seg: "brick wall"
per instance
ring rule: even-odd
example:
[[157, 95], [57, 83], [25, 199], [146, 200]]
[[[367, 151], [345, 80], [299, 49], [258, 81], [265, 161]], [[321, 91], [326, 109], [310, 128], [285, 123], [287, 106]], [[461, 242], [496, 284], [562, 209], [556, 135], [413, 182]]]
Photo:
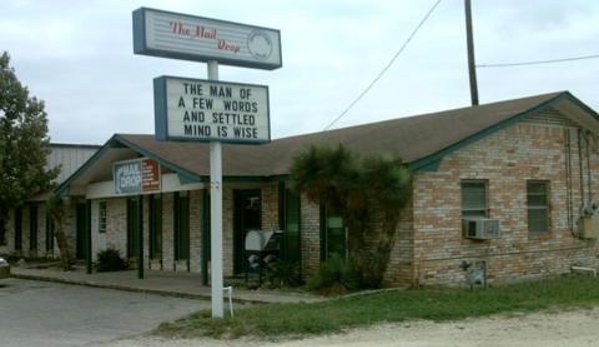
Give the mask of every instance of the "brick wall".
[[113, 198], [106, 200], [107, 204], [106, 215], [106, 247], [119, 250], [123, 257], [127, 256], [127, 198]]
[[[444, 285], [460, 285], [465, 283], [465, 273], [460, 267], [461, 262], [487, 261], [490, 282], [502, 283], [512, 280], [566, 272], [572, 264], [596, 267], [598, 263], [595, 241], [580, 240], [572, 235], [577, 230], [569, 225], [567, 202], [568, 192], [566, 161], [566, 127], [522, 122], [500, 131], [457, 151], [443, 159], [438, 172], [421, 172], [416, 175], [414, 185], [414, 247], [415, 277], [421, 284]], [[501, 238], [482, 241], [463, 238], [461, 228], [461, 183], [462, 179], [483, 179], [488, 181], [488, 197], [489, 217], [500, 220]], [[550, 187], [550, 232], [543, 235], [529, 235], [527, 223], [526, 180], [548, 180]], [[570, 136], [572, 181], [573, 221], [577, 221], [581, 201], [579, 159], [576, 136]], [[591, 158], [594, 171], [592, 183], [597, 192], [599, 162], [596, 152]], [[577, 135], [573, 129], [570, 134]]]
[[300, 199], [301, 224], [301, 248], [302, 270], [302, 275], [306, 278], [312, 275], [318, 268], [320, 264], [320, 205], [309, 202], [305, 194], [302, 194]]

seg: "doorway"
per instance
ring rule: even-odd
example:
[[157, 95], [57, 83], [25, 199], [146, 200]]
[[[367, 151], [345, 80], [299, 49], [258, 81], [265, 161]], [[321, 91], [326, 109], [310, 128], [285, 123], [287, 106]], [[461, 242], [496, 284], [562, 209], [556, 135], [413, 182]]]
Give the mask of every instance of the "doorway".
[[233, 235], [233, 270], [235, 275], [241, 274], [244, 270], [245, 237], [248, 231], [253, 230], [260, 230], [262, 225], [261, 210], [262, 212], [261, 195], [261, 189], [234, 190], [234, 218], [233, 222], [234, 226]]

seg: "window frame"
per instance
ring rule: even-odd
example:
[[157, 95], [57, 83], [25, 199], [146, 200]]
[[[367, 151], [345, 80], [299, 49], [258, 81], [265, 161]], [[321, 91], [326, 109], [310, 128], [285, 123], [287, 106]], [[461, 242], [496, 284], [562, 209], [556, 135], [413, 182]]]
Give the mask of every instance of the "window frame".
[[103, 234], [106, 233], [107, 229], [107, 202], [105, 201], [100, 201], [98, 205], [98, 232]]
[[[550, 180], [526, 180], [526, 204], [527, 226], [527, 230], [529, 235], [543, 235], [548, 234], [552, 232], [551, 213], [551, 197]], [[543, 211], [544, 209], [546, 212], [546, 230], [538, 231], [540, 230], [531, 230], [531, 219], [530, 217], [531, 211]], [[535, 205], [531, 206], [529, 199], [529, 196], [544, 196], [540, 194], [530, 194], [529, 184], [543, 184], [544, 186], [545, 205]]]
[[[486, 179], [462, 179], [460, 182], [461, 214], [462, 218], [489, 218], [490, 214], [489, 197], [489, 181]], [[484, 203], [485, 201], [484, 209], [464, 209], [464, 184], [482, 184], [484, 189]], [[476, 214], [476, 212], [484, 212], [484, 214]]]

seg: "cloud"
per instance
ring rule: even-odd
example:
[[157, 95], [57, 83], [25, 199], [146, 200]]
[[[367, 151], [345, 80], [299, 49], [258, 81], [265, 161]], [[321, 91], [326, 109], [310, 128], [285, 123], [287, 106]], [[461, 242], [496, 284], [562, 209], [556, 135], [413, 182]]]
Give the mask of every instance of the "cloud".
[[[321, 130], [353, 101], [390, 60], [434, 1], [316, 1], [286, 2], [274, 0], [200, 2], [196, 1], [126, 1], [111, 0], [76, 2], [64, 0], [42, 1], [8, 1], [0, 2], [3, 19], [0, 23], [0, 47], [9, 51], [20, 79], [29, 86], [32, 93], [46, 101], [52, 137], [54, 141], [103, 143], [114, 132], [153, 133], [153, 102], [152, 79], [161, 75], [206, 78], [206, 64], [134, 55], [132, 49], [131, 12], [142, 6], [281, 29], [284, 67], [270, 71], [221, 66], [219, 74], [222, 80], [269, 85], [272, 133], [276, 137]], [[365, 98], [339, 122], [338, 127], [468, 105], [469, 97], [466, 65], [464, 13], [461, 1], [443, 1], [400, 57]], [[531, 60], [599, 53], [591, 49], [598, 47], [599, 3], [586, 0], [543, 0], [531, 1], [509, 0], [473, 1], [476, 57], [479, 63]], [[506, 69], [478, 69], [481, 101], [486, 102], [557, 90], [569, 89], [592, 107], [599, 110], [599, 88], [594, 77], [599, 74], [597, 60], [573, 63]]]

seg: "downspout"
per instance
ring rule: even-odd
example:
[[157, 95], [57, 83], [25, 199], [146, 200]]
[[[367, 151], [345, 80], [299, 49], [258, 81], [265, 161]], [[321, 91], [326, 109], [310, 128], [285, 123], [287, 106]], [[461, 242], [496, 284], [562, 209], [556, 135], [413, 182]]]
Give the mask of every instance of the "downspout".
[[565, 155], [566, 177], [566, 202], [568, 222], [568, 226], [572, 235], [576, 237], [574, 230], [574, 223], [573, 200], [573, 189], [572, 164], [571, 141], [571, 128], [564, 128], [565, 148]]
[[578, 153], [579, 163], [579, 177], [580, 181], [581, 201], [580, 212], [582, 213], [585, 203], [584, 179], [583, 157], [582, 152], [582, 138], [581, 140], [582, 133], [582, 129], [579, 128], [577, 132]]
[[592, 182], [591, 176], [590, 149], [590, 132], [586, 131], [585, 134], [586, 159], [587, 161], [587, 172], [588, 194], [588, 203], [591, 204], [593, 203]]

